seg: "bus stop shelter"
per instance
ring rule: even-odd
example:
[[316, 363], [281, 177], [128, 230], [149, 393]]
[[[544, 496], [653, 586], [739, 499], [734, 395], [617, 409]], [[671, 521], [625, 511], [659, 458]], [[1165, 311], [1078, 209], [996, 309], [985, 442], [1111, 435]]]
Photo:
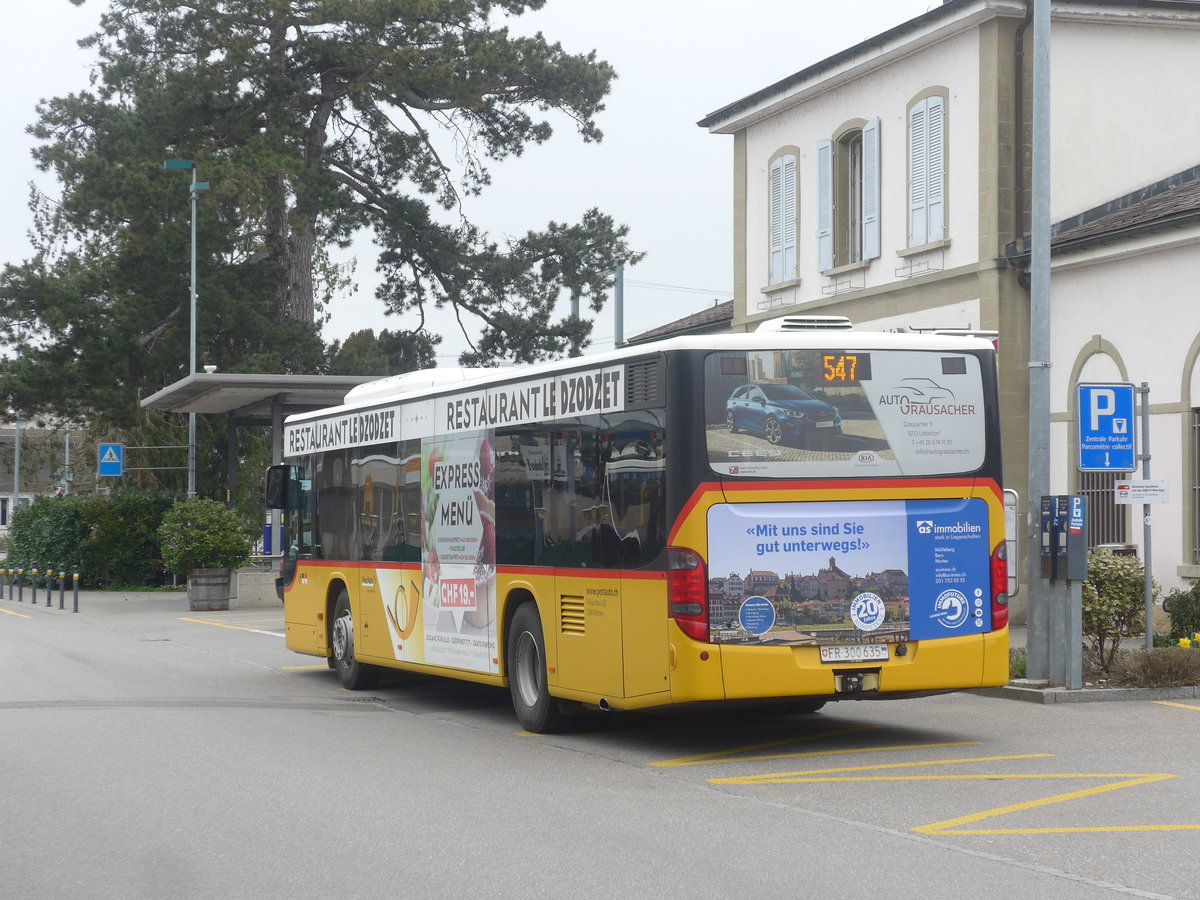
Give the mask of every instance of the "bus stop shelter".
[[[190, 375], [143, 399], [140, 406], [175, 413], [191, 413], [225, 416], [228, 437], [226, 462], [227, 500], [232, 504], [236, 497], [237, 429], [240, 425], [270, 426], [273, 464], [282, 463], [283, 419], [290, 414], [341, 404], [347, 393], [356, 386], [385, 376], [281, 375], [204, 372]], [[277, 553], [280, 536], [276, 533], [271, 544]]]

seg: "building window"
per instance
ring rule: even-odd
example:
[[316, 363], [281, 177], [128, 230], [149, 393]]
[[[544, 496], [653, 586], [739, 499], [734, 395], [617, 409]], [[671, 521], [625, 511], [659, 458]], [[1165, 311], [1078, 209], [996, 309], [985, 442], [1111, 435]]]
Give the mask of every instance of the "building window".
[[876, 258], [880, 255], [879, 208], [879, 118], [846, 128], [833, 140], [825, 140], [818, 143], [818, 264], [821, 271]]
[[939, 94], [918, 100], [908, 110], [908, 206], [909, 212], [908, 247], [915, 247], [942, 240], [945, 236], [945, 119], [946, 99]]
[[788, 153], [773, 160], [770, 167], [770, 224], [770, 269], [769, 284], [776, 284], [795, 280], [797, 276], [797, 158], [795, 154]]
[[1192, 458], [1191, 462], [1192, 500], [1192, 522], [1193, 564], [1200, 564], [1200, 409], [1192, 409]]
[[1121, 544], [1127, 541], [1127, 505], [1115, 503], [1115, 482], [1125, 475], [1108, 472], [1080, 472], [1079, 493], [1085, 497], [1087, 521], [1087, 542], [1089, 549], [1106, 544]]

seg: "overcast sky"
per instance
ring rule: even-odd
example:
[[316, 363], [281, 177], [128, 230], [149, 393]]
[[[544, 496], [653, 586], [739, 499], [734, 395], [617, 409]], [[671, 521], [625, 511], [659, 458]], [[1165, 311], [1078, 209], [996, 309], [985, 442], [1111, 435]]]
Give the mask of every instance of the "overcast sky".
[[[551, 141], [493, 169], [494, 184], [468, 213], [496, 239], [543, 227], [547, 221], [572, 222], [595, 205], [631, 228], [630, 242], [647, 257], [626, 272], [624, 334], [628, 337], [732, 297], [731, 136], [712, 135], [694, 124], [706, 114], [824, 58], [939, 5], [940, 0], [844, 0], [838, 3], [783, 0], [548, 0], [542, 11], [511, 21], [512, 31], [540, 31], [573, 52], [595, 49], [619, 74], [599, 121], [606, 138], [599, 144], [584, 144], [569, 127], [558, 129]], [[0, 39], [3, 92], [0, 101], [5, 133], [0, 150], [4, 205], [0, 220], [0, 262], [17, 262], [29, 255], [27, 195], [30, 181], [52, 196], [58, 192], [53, 180], [33, 167], [25, 127], [34, 120], [36, 101], [88, 87], [88, 59], [75, 42], [92, 31], [107, 0], [88, 0], [79, 8], [64, 0], [32, 0], [7, 7]], [[366, 243], [355, 248], [357, 293], [336, 300], [324, 332], [327, 339], [344, 338], [355, 330], [406, 327], [398, 317], [386, 317], [374, 295], [374, 250]], [[451, 366], [465, 342], [447, 317], [433, 322], [446, 336], [439, 363]], [[595, 323], [593, 350], [611, 349], [615, 331], [610, 310]], [[203, 285], [199, 286], [199, 315], [203, 317]]]

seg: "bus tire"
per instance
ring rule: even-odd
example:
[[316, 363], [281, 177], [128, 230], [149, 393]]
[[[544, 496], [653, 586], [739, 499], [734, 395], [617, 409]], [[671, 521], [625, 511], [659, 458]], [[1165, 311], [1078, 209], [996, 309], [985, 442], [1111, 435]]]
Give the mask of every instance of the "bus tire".
[[379, 675], [378, 668], [359, 662], [355, 657], [354, 638], [354, 627], [348, 593], [343, 586], [339, 592], [334, 606], [333, 619], [330, 627], [331, 665], [343, 687], [349, 690], [359, 690], [368, 689], [377, 683]]
[[548, 689], [545, 646], [540, 617], [535, 602], [525, 602], [516, 610], [509, 629], [506, 650], [507, 669], [514, 709], [519, 723], [528, 731], [535, 733], [551, 733], [564, 728], [564, 717], [557, 699], [551, 696]]

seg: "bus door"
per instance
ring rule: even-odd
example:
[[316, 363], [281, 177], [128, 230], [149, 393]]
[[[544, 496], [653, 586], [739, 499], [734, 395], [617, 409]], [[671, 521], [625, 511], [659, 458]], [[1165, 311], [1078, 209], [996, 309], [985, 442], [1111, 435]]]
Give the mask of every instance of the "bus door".
[[[581, 419], [579, 425], [548, 434], [548, 475], [540, 485], [536, 502], [538, 521], [538, 564], [554, 568], [553, 621], [542, 620], [550, 658], [557, 657], [555, 671], [558, 687], [617, 697], [622, 696], [621, 581], [619, 559], [609, 544], [603, 505], [599, 428]], [[549, 649], [554, 642], [558, 651]]]
[[665, 546], [665, 447], [662, 429], [647, 412], [627, 415], [610, 430], [610, 451], [605, 469], [604, 507], [621, 569], [622, 637], [622, 665], [625, 697], [636, 697], [668, 690], [666, 584], [662, 563]]

